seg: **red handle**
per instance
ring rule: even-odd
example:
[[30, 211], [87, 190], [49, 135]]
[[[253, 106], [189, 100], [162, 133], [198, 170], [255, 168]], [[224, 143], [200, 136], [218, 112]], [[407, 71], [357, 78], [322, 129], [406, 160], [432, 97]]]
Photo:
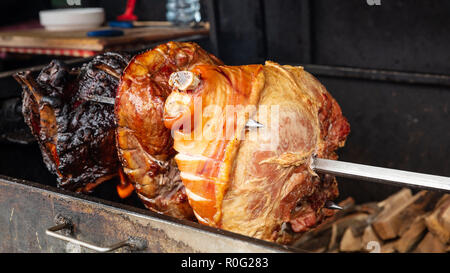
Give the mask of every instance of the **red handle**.
[[134, 12], [136, 0], [128, 0], [127, 3], [125, 13], [117, 17], [117, 20], [120, 21], [135, 21], [138, 19]]

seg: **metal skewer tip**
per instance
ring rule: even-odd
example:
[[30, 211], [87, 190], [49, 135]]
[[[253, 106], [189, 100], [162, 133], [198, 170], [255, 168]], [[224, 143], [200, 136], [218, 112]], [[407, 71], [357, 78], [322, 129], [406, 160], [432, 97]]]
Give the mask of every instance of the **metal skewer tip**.
[[264, 125], [252, 119], [249, 119], [246, 124], [245, 126], [247, 130], [248, 129], [263, 128], [264, 126]]
[[338, 210], [342, 210], [344, 209], [340, 206], [331, 201], [326, 201], [325, 206], [325, 208], [329, 209]]

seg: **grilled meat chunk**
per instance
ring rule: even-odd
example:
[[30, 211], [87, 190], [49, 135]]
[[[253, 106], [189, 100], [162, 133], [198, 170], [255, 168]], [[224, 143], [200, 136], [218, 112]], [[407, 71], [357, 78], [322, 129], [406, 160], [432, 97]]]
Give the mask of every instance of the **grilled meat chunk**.
[[[336, 159], [335, 149], [343, 146], [350, 129], [348, 122], [343, 116], [339, 105], [319, 82], [301, 67], [283, 66], [267, 61], [265, 65], [227, 66], [199, 65], [187, 72], [188, 76], [177, 73], [172, 76], [175, 89], [167, 99], [165, 106], [165, 125], [173, 131], [175, 149], [178, 153], [175, 157], [189, 201], [199, 222], [265, 240], [287, 243], [292, 240], [294, 232], [304, 232], [321, 222], [323, 218], [332, 214], [331, 210], [324, 208], [326, 201], [336, 198], [338, 194], [337, 182], [333, 176], [319, 176], [309, 167], [313, 156], [331, 159]], [[246, 123], [250, 118], [262, 124], [262, 128], [246, 130]], [[197, 116], [201, 117], [194, 124], [190, 123]]]
[[137, 193], [147, 208], [162, 213], [179, 218], [189, 219], [193, 218], [192, 210], [188, 203], [184, 187], [180, 179], [178, 169], [174, 160], [173, 140], [171, 136], [170, 130], [166, 129], [163, 122], [163, 111], [166, 98], [171, 92], [171, 88], [168, 83], [169, 77], [172, 72], [189, 69], [199, 64], [221, 64], [221, 61], [202, 49], [196, 43], [187, 43], [169, 42], [134, 57], [124, 72], [119, 86], [115, 104], [115, 111], [117, 122], [117, 147], [124, 172], [134, 185]]
[[94, 95], [114, 98], [121, 74], [129, 60], [129, 56], [116, 53], [106, 53], [96, 57], [91, 61], [80, 68], [70, 70], [63, 62], [53, 61], [42, 69], [36, 80], [32, 77], [30, 72], [19, 72], [15, 77], [23, 88], [23, 114], [26, 122], [39, 143], [44, 161], [48, 169], [57, 176], [58, 186], [75, 191], [89, 192], [100, 183], [118, 174], [119, 163], [115, 146], [115, 131], [114, 106], [90, 101], [87, 99]]

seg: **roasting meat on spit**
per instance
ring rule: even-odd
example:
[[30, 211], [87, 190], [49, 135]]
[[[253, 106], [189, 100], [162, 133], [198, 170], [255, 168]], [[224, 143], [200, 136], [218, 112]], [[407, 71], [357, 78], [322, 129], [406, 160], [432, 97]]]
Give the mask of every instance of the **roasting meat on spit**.
[[164, 126], [163, 117], [165, 100], [171, 92], [171, 88], [168, 83], [171, 73], [183, 70], [188, 70], [197, 65], [204, 64], [218, 65], [223, 63], [212, 55], [208, 53], [194, 43], [187, 43], [169, 42], [134, 57], [123, 73], [117, 93], [115, 104], [115, 112], [117, 123], [117, 147], [124, 172], [133, 184], [137, 193], [147, 208], [162, 213], [182, 219], [193, 219], [193, 213], [187, 199], [183, 185], [179, 177], [179, 171], [173, 158], [175, 154], [171, 132]]
[[[165, 125], [174, 132], [174, 148], [178, 153], [175, 157], [190, 204], [199, 222], [257, 238], [287, 244], [292, 238], [292, 232], [303, 232], [313, 227], [334, 212], [324, 207], [326, 202], [338, 196], [337, 180], [331, 175], [318, 175], [309, 167], [313, 156], [337, 160], [336, 149], [343, 146], [350, 128], [337, 103], [320, 82], [301, 67], [285, 66], [267, 61], [265, 65], [229, 66], [199, 65], [188, 71], [173, 73], [170, 82], [175, 88], [165, 103]], [[249, 120], [263, 126], [245, 127]]]
[[50, 171], [58, 175], [58, 186], [87, 193], [100, 183], [116, 175], [121, 168], [148, 209], [183, 219], [197, 219], [200, 223], [279, 243], [289, 243], [295, 234], [308, 231], [334, 212], [325, 205], [338, 196], [337, 180], [331, 175], [317, 174], [311, 167], [312, 158], [338, 159], [335, 150], [344, 145], [350, 128], [337, 103], [319, 81], [301, 67], [284, 66], [271, 62], [261, 65], [227, 66], [194, 43], [169, 42], [131, 58], [115, 53], [108, 53], [98, 56], [78, 70], [69, 70], [62, 62], [54, 61], [42, 70], [36, 80], [28, 72], [18, 73], [15, 78], [23, 85], [23, 113], [26, 121], [39, 143], [45, 163]]
[[106, 53], [96, 57], [91, 61], [80, 68], [70, 70], [63, 62], [53, 61], [42, 70], [36, 80], [32, 77], [30, 72], [22, 72], [15, 75], [16, 80], [23, 86], [23, 113], [25, 120], [39, 144], [45, 164], [50, 171], [57, 175], [58, 186], [75, 191], [89, 192], [100, 183], [116, 175], [120, 167], [115, 146], [115, 127], [113, 106], [106, 104], [90, 101], [89, 97], [98, 96], [114, 98], [121, 74], [129, 60], [129, 56], [116, 53]]

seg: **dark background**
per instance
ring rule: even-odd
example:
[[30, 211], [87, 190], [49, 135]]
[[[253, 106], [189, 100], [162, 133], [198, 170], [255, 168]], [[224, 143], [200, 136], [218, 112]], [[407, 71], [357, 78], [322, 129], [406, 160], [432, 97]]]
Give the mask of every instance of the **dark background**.
[[[284, 63], [309, 63], [432, 73], [448, 74], [450, 67], [450, 1], [442, 0], [381, 0], [381, 6], [369, 6], [366, 0], [348, 0], [344, 1], [328, 0], [201, 0], [204, 20], [208, 20], [205, 10], [209, 1], [216, 4], [217, 31], [219, 38], [220, 57], [228, 64], [237, 64], [260, 63], [268, 59]], [[63, 1], [2, 0], [0, 4], [0, 25], [8, 25], [32, 19], [38, 19], [38, 13], [40, 9], [50, 8]], [[137, 0], [135, 12], [141, 20], [165, 20], [165, 0]], [[112, 20], [124, 11], [127, 0], [81, 0], [82, 6], [100, 6], [106, 9], [107, 20]]]
[[[212, 0], [202, 0], [203, 18], [208, 21], [206, 9], [208, 3], [214, 2], [215, 18], [219, 57], [227, 64], [238, 64], [261, 63], [268, 59], [285, 64], [313, 64], [330, 66], [408, 72], [412, 79], [418, 76], [427, 78], [427, 74], [440, 74], [447, 81], [450, 73], [450, 0], [381, 0], [381, 6], [369, 6], [366, 0]], [[315, 74], [337, 100], [351, 125], [352, 131], [344, 148], [340, 150], [341, 160], [441, 175], [450, 176], [450, 81], [421, 83], [415, 83], [372, 80], [356, 77], [343, 77], [318, 73]], [[36, 18], [40, 9], [53, 7], [52, 1], [13, 1], [7, 0], [0, 3], [0, 25], [6, 25]], [[340, 179], [341, 198], [353, 196], [358, 202], [379, 200], [399, 188]], [[165, 0], [137, 0], [136, 13], [140, 20], [165, 20]], [[108, 21], [113, 19], [124, 11], [126, 0], [100, 1], [81, 1], [86, 6], [101, 6], [105, 8]], [[40, 166], [41, 162], [33, 161]]]

